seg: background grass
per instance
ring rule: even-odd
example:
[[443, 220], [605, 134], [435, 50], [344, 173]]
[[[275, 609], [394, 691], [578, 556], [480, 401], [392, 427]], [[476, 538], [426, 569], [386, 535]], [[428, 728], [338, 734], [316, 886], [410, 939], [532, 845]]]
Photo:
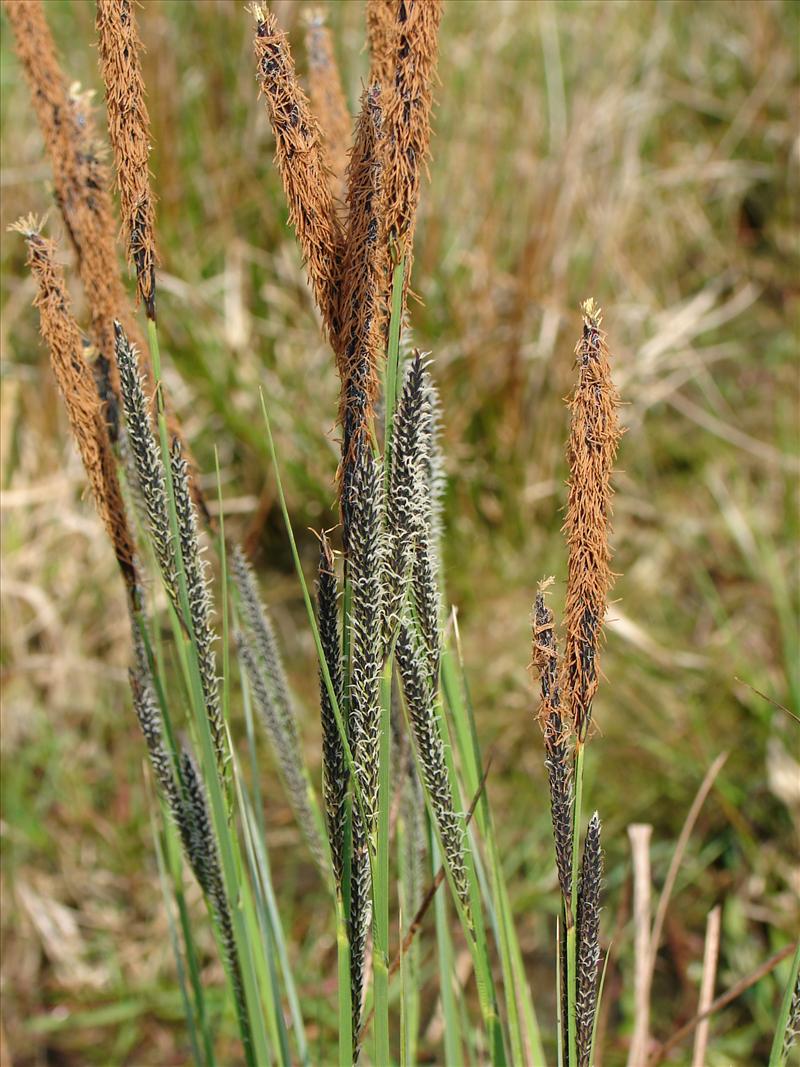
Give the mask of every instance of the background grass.
[[[562, 590], [565, 412], [581, 299], [591, 295], [604, 307], [617, 382], [626, 402], [615, 523], [617, 594], [587, 765], [588, 801], [603, 813], [608, 868], [603, 938], [613, 938], [604, 1064], [623, 1063], [632, 996], [628, 822], [652, 821], [654, 878], [660, 886], [674, 841], [706, 768], [721, 749], [731, 754], [697, 826], [677, 889], [654, 987], [653, 1031], [662, 1038], [694, 1012], [706, 912], [724, 906], [719, 991], [755, 966], [798, 928], [798, 865], [792, 818], [800, 814], [796, 725], [749, 686], [798, 712], [797, 287], [797, 5], [762, 0], [710, 3], [460, 2], [445, 8], [431, 183], [424, 191], [414, 275], [416, 343], [432, 352], [443, 399], [449, 474], [447, 580], [459, 617], [483, 746], [496, 749], [489, 787], [536, 1003], [551, 1007], [553, 916], [557, 901], [540, 737], [532, 717], [528, 613], [538, 577], [554, 572]], [[4, 230], [22, 211], [47, 209], [49, 175], [6, 23], [2, 23], [2, 681], [2, 1037], [17, 1064], [176, 1064], [188, 1062], [142, 781], [143, 748], [127, 693], [128, 626], [114, 562], [90, 503], [36, 329], [22, 243]], [[297, 693], [306, 703], [304, 734], [312, 766], [319, 765], [314, 659], [269, 474], [257, 389], [267, 392], [296, 530], [333, 523], [336, 381], [287, 220], [266, 117], [256, 95], [250, 20], [238, 2], [148, 3], [139, 15], [153, 128], [161, 275], [161, 331], [168, 381], [192, 444], [213, 486], [213, 447], [220, 449], [227, 528], [254, 546]], [[296, 829], [264, 766], [268, 840], [304, 1003], [335, 1013], [335, 935]], [[709, 1061], [744, 1065], [766, 1060], [781, 975], [766, 979], [713, 1021]], [[68, 75], [97, 88], [92, 3], [54, 0], [46, 7]], [[366, 71], [360, 3], [329, 6], [351, 104]], [[299, 3], [276, 4], [303, 68]], [[317, 542], [302, 538], [311, 568]]]

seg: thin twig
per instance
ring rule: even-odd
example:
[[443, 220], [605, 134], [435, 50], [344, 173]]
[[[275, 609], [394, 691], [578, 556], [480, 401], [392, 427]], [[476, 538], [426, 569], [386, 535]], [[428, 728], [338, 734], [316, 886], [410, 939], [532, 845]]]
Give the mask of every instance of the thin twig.
[[728, 752], [723, 752], [715, 760], [706, 773], [687, 815], [676, 845], [658, 903], [654, 920], [650, 945], [649, 974], [648, 982], [652, 982], [660, 940], [669, 903], [691, 834], [707, 797], [717, 777], [728, 757]]
[[[716, 980], [720, 941], [721, 917], [721, 909], [718, 904], [709, 913], [707, 922], [701, 986], [698, 1004], [698, 1016], [707, 1012], [711, 1004]], [[692, 1059], [692, 1067], [704, 1067], [709, 1033], [710, 1021], [707, 1016], [699, 1024], [696, 1030]]]
[[626, 1067], [645, 1067], [649, 1035], [650, 971], [649, 967], [650, 949], [650, 909], [651, 881], [649, 849], [652, 827], [648, 824], [635, 824], [628, 827], [632, 853], [634, 885], [635, 968], [634, 981], [634, 996], [635, 1000], [634, 1029]]
[[647, 1062], [647, 1067], [657, 1067], [671, 1050], [681, 1043], [704, 1020], [726, 1007], [768, 974], [772, 972], [779, 964], [796, 950], [798, 944], [794, 942], [786, 946], [746, 976], [733, 985], [728, 991], [719, 997], [701, 1014], [696, 1015], [680, 1028], [666, 1041], [658, 1047]]
[[736, 681], [744, 685], [757, 695], [795, 720], [795, 722], [800, 723], [800, 718], [788, 708], [776, 700], [737, 676], [733, 676]]

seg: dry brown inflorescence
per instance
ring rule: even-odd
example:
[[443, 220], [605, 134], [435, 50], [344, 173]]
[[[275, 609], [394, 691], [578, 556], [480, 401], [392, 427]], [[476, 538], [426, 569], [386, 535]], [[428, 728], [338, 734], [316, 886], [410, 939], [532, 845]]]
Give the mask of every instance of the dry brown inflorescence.
[[376, 85], [364, 92], [348, 173], [348, 224], [341, 283], [341, 329], [338, 357], [341, 386], [339, 417], [343, 428], [342, 460], [345, 473], [352, 459], [352, 451], [361, 436], [369, 435], [379, 388], [388, 308], [383, 297], [383, 285], [389, 266], [385, 227], [383, 154], [381, 150], [383, 135], [380, 91]]
[[96, 21], [101, 69], [106, 91], [109, 134], [115, 158], [123, 228], [128, 255], [136, 270], [138, 294], [150, 319], [155, 319], [155, 275], [156, 255], [154, 229], [154, 201], [149, 176], [150, 130], [140, 59], [141, 44], [138, 34], [131, 0], [98, 0]]
[[101, 405], [90, 369], [84, 358], [82, 336], [72, 315], [62, 267], [56, 264], [54, 243], [41, 236], [39, 222], [31, 216], [16, 223], [14, 228], [24, 236], [28, 249], [27, 261], [37, 285], [35, 304], [39, 312], [41, 333], [49, 349], [51, 365], [64, 401], [73, 435], [77, 443], [97, 507], [110, 538], [133, 606], [137, 604], [138, 590], [134, 542], [128, 524], [114, 458]]
[[274, 14], [254, 4], [252, 11], [256, 20], [255, 47], [260, 87], [267, 102], [276, 142], [276, 160], [287, 198], [290, 222], [295, 229], [316, 302], [321, 314], [325, 331], [334, 346], [339, 335], [339, 311], [338, 290], [344, 240], [328, 178], [329, 174], [321, 133], [306, 96], [299, 84], [286, 36], [278, 27]]
[[371, 61], [370, 68], [370, 82], [379, 84], [387, 88], [394, 71], [392, 46], [396, 24], [395, 10], [397, 6], [397, 0], [367, 0], [366, 13], [366, 28]]
[[376, 43], [376, 56], [382, 56], [387, 44], [381, 34], [390, 33], [388, 45], [389, 57], [384, 96], [384, 122], [387, 136], [385, 150], [387, 232], [395, 245], [394, 256], [405, 259], [406, 283], [410, 277], [413, 241], [422, 170], [427, 165], [431, 133], [431, 114], [442, 8], [441, 0], [398, 0], [390, 6], [395, 22], [391, 28], [382, 11], [380, 31]]
[[609, 538], [613, 495], [611, 476], [621, 434], [618, 418], [619, 396], [612, 380], [605, 335], [601, 330], [602, 313], [591, 299], [583, 303], [583, 332], [576, 348], [578, 383], [570, 400], [571, 424], [567, 454], [570, 474], [567, 513], [564, 526], [569, 552], [567, 590], [565, 610], [565, 645], [563, 691], [569, 694], [570, 712], [577, 738], [583, 741], [591, 718], [591, 704], [598, 685], [597, 661], [601, 630], [609, 593], [613, 584]]
[[52, 169], [55, 197], [77, 257], [77, 264], [90, 315], [89, 333], [101, 364], [98, 370], [109, 374], [114, 394], [118, 392], [114, 350], [114, 318], [122, 320], [129, 335], [142, 347], [119, 273], [115, 242], [115, 229], [110, 193], [110, 176], [95, 129], [89, 92], [80, 93], [77, 86], [69, 87], [59, 64], [54, 42], [40, 0], [5, 0], [5, 8], [14, 33], [14, 45], [31, 92], [31, 97]]
[[308, 18], [305, 39], [308, 62], [308, 75], [311, 103], [320, 126], [325, 156], [330, 173], [331, 192], [338, 205], [344, 205], [347, 188], [346, 174], [352, 123], [336, 61], [330, 29], [326, 26], [321, 12], [313, 11]]

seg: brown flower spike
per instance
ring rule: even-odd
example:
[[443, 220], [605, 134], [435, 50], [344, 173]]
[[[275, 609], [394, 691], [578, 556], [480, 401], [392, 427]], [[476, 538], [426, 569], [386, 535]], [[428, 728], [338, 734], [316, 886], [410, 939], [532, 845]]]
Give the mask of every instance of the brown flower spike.
[[154, 202], [149, 175], [150, 128], [140, 60], [141, 44], [138, 34], [131, 0], [98, 0], [96, 21], [101, 70], [106, 92], [109, 132], [115, 159], [123, 228], [129, 257], [136, 267], [138, 292], [149, 318], [155, 321], [155, 274], [156, 256], [154, 230]]
[[366, 26], [371, 60], [370, 73], [370, 81], [388, 87], [393, 80], [394, 72], [394, 63], [393, 46], [396, 24], [395, 8], [398, 0], [367, 0], [366, 13]]
[[348, 173], [348, 229], [343, 261], [340, 320], [342, 325], [337, 360], [341, 380], [340, 419], [344, 433], [342, 448], [343, 466], [343, 487], [347, 486], [347, 473], [358, 438], [369, 434], [378, 392], [387, 307], [383, 299], [383, 284], [388, 268], [383, 191], [383, 169], [381, 163], [382, 121], [380, 91], [374, 86], [364, 92]]
[[41, 236], [39, 222], [31, 216], [16, 223], [13, 228], [24, 236], [28, 247], [28, 265], [37, 284], [37, 294], [34, 304], [39, 310], [41, 334], [49, 348], [51, 365], [66, 407], [73, 435], [76, 440], [98, 510], [112, 542], [117, 560], [125, 580], [132, 606], [136, 607], [138, 602], [134, 543], [129, 528], [103, 413], [90, 370], [84, 359], [81, 334], [72, 315], [62, 268], [55, 262], [55, 244]]
[[[384, 121], [386, 132], [386, 203], [388, 233], [397, 246], [395, 255], [406, 258], [406, 280], [410, 277], [411, 258], [422, 168], [426, 166], [430, 145], [432, 96], [438, 51], [438, 35], [442, 12], [441, 0], [395, 0], [391, 7], [394, 18], [393, 28], [384, 25], [385, 14], [381, 8], [373, 12], [376, 58], [380, 57], [381, 74], [387, 83], [384, 88]], [[384, 33], [390, 33], [391, 60], [383, 59]]]
[[324, 16], [320, 11], [313, 11], [308, 18], [305, 39], [308, 62], [308, 74], [311, 102], [321, 130], [325, 157], [330, 173], [331, 192], [338, 204], [344, 205], [347, 188], [346, 174], [352, 123], [343, 89], [338, 66], [336, 61], [330, 29], [325, 25]]
[[55, 197], [76, 253], [78, 269], [91, 316], [89, 331], [92, 342], [108, 369], [114, 391], [118, 391], [114, 352], [113, 319], [120, 318], [139, 344], [120, 277], [115, 244], [115, 229], [110, 194], [110, 177], [96, 133], [90, 101], [91, 93], [80, 93], [75, 86], [67, 90], [67, 81], [58, 61], [55, 45], [39, 0], [5, 0], [5, 8], [14, 32], [15, 48], [31, 92], [31, 97], [52, 169]]
[[621, 434], [617, 412], [619, 397], [611, 377], [605, 334], [601, 331], [602, 313], [591, 299], [583, 303], [583, 334], [576, 348], [578, 382], [570, 402], [571, 426], [567, 454], [570, 474], [567, 514], [564, 526], [569, 552], [565, 623], [566, 638], [563, 689], [568, 696], [571, 715], [578, 740], [584, 740], [591, 718], [591, 706], [598, 684], [597, 658], [602, 624], [613, 579], [609, 541], [612, 496], [611, 475]]
[[337, 217], [328, 177], [329, 173], [320, 130], [310, 108], [309, 101], [298, 82], [286, 35], [279, 30], [274, 14], [255, 3], [252, 9], [257, 24], [255, 42], [260, 87], [266, 100], [276, 143], [276, 159], [289, 207], [289, 217], [298, 239], [316, 302], [322, 315], [325, 330], [334, 345], [339, 334], [339, 311], [338, 288], [344, 239]]

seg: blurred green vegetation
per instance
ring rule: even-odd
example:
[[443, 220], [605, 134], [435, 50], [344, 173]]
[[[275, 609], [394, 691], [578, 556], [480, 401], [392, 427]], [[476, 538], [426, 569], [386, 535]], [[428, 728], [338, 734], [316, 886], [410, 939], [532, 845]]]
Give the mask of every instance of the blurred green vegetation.
[[[413, 341], [431, 354], [442, 395], [449, 475], [446, 561], [483, 742], [496, 752], [489, 785], [537, 1004], [550, 1017], [555, 880], [534, 688], [528, 678], [530, 605], [538, 578], [553, 573], [562, 589], [566, 559], [559, 529], [564, 501], [566, 410], [581, 299], [592, 295], [603, 307], [626, 426], [616, 483], [616, 592], [587, 767], [588, 802], [602, 813], [608, 868], [604, 939], [614, 941], [607, 990], [603, 1064], [624, 1063], [632, 997], [628, 823], [653, 823], [653, 881], [660, 888], [677, 835], [704, 773], [720, 750], [731, 754], [700, 817], [676, 888], [654, 990], [653, 1032], [663, 1039], [695, 1010], [706, 913], [718, 902], [724, 908], [718, 991], [754, 968], [798, 929], [798, 857], [793, 820], [800, 812], [797, 723], [777, 707], [800, 708], [798, 617], [797, 123], [799, 5], [768, 0], [711, 3], [450, 1], [444, 18], [430, 185], [424, 191], [414, 271]], [[16, 1064], [187, 1063], [142, 782], [143, 747], [129, 707], [127, 621], [110, 551], [89, 503], [37, 330], [22, 241], [4, 233], [17, 214], [50, 206], [48, 168], [6, 22], [2, 22], [2, 121], [3, 847], [3, 1034]], [[253, 66], [250, 19], [236, 1], [147, 2], [139, 16], [152, 121], [161, 273], [161, 329], [171, 392], [210, 485], [218, 448], [229, 528], [255, 545], [294, 684], [306, 703], [308, 759], [318, 764], [313, 659], [269, 473], [257, 391], [264, 388], [281, 453], [295, 529], [334, 524], [336, 380], [291, 233]], [[302, 990], [335, 1008], [333, 930], [314, 906], [316, 883], [272, 774], [265, 768], [268, 836]], [[709, 1064], [764, 1062], [783, 980], [779, 970], [713, 1019]], [[98, 88], [92, 3], [55, 0], [45, 5], [69, 77]], [[366, 72], [362, 4], [348, 1], [327, 7], [351, 104]], [[275, 4], [303, 70], [301, 3]]]

